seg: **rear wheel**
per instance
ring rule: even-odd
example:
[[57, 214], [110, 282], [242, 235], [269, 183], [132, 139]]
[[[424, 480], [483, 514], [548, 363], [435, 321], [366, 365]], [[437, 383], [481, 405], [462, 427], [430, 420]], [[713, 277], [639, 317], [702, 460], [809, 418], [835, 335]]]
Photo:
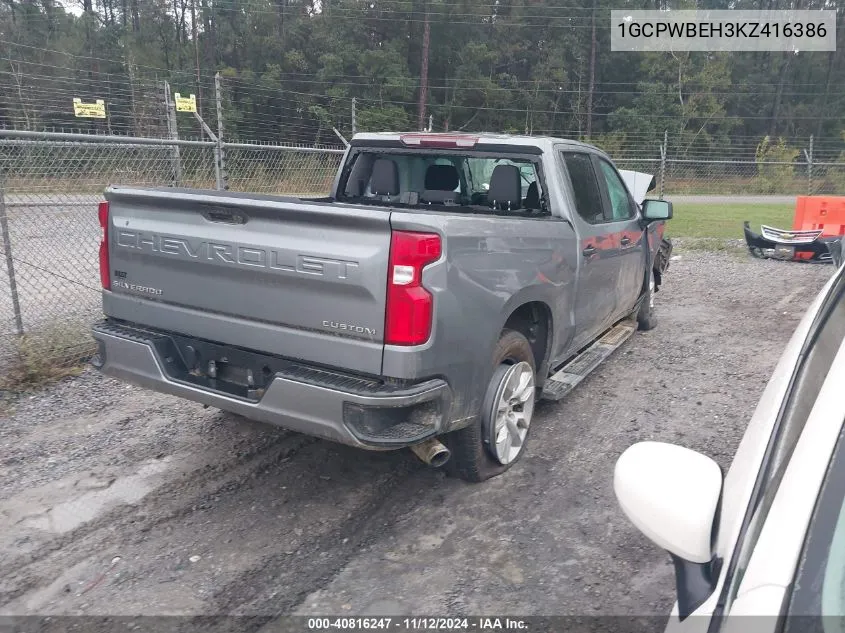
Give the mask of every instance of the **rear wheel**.
[[534, 410], [536, 395], [535, 362], [531, 346], [523, 334], [512, 330], [505, 330], [501, 334], [494, 353], [493, 364], [493, 374], [486, 390], [479, 419], [469, 427], [445, 435], [442, 439], [453, 453], [446, 467], [452, 473], [470, 482], [480, 482], [500, 474], [509, 468], [524, 454]]

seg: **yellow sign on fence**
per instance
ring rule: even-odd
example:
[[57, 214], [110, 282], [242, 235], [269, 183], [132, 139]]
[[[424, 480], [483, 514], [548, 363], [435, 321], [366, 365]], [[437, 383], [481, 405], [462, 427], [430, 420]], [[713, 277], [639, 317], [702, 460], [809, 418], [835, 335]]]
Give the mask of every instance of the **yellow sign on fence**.
[[190, 112], [197, 113], [196, 97], [193, 93], [188, 97], [183, 97], [178, 93], [174, 93], [176, 111], [181, 112]]
[[80, 98], [73, 98], [73, 106], [75, 118], [93, 118], [106, 119], [106, 110], [104, 101], [98, 98], [95, 103], [83, 103]]

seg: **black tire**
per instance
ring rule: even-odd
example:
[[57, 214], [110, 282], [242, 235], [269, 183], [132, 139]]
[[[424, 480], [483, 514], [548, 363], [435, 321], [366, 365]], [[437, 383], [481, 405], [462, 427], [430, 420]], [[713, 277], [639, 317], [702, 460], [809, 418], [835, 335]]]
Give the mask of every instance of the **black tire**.
[[536, 364], [530, 344], [524, 335], [519, 332], [505, 329], [501, 334], [495, 349], [492, 364], [494, 370], [492, 378], [482, 401], [480, 414], [472, 425], [444, 435], [441, 439], [451, 452], [451, 456], [445, 467], [448, 473], [470, 482], [481, 482], [496, 476], [506, 471], [524, 455], [530, 429], [530, 425], [521, 451], [515, 459], [506, 465], [502, 465], [489, 453], [484, 440], [485, 421], [489, 418], [494, 407], [494, 400], [502, 374], [502, 367], [522, 362], [529, 363], [536, 376]]
[[646, 331], [654, 329], [657, 325], [657, 318], [655, 312], [653, 301], [654, 291], [654, 272], [650, 271], [651, 278], [644, 297], [637, 314], [638, 329], [642, 331]]

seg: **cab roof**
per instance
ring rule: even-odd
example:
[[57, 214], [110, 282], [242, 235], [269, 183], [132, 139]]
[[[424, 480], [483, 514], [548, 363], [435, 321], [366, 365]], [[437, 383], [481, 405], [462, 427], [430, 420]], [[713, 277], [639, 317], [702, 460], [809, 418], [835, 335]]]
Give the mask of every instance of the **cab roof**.
[[444, 148], [469, 149], [476, 146], [510, 146], [522, 148], [534, 148], [541, 151], [549, 151], [556, 144], [564, 144], [602, 152], [599, 148], [576, 140], [545, 136], [533, 136], [490, 133], [440, 132], [382, 132], [380, 133], [358, 133], [354, 135], [351, 142], [352, 146], [363, 146], [372, 145], [383, 146]]

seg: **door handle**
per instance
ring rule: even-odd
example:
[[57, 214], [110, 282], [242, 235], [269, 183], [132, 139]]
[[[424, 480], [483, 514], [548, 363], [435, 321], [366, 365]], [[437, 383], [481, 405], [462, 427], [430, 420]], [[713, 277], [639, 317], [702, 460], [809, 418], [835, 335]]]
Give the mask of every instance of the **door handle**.
[[203, 216], [208, 220], [212, 222], [217, 222], [229, 224], [245, 224], [247, 220], [246, 216], [242, 213], [236, 210], [231, 210], [223, 208], [213, 208], [202, 212]]
[[594, 255], [597, 251], [597, 250], [594, 246], [590, 245], [588, 245], [582, 252], [582, 254], [586, 257], [590, 257]]
[[626, 247], [631, 244], [631, 240], [626, 236], [622, 236], [621, 241], [620, 240], [621, 246]]

